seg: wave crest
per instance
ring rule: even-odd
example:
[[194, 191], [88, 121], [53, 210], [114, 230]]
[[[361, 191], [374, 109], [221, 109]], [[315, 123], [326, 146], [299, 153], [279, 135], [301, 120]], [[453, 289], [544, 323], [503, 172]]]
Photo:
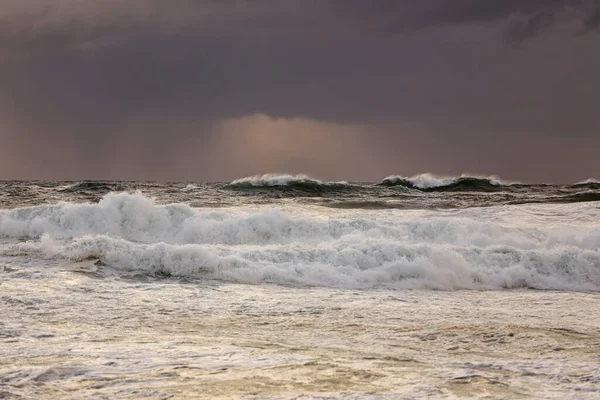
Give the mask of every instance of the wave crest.
[[357, 190], [359, 187], [344, 181], [336, 182], [326, 182], [303, 175], [275, 174], [265, 174], [237, 179], [224, 186], [225, 188], [235, 190], [279, 189], [293, 191], [299, 194], [303, 192], [307, 194], [321, 194], [329, 192], [336, 192]]
[[501, 188], [503, 184], [499, 178], [493, 176], [489, 177], [481, 177], [465, 175], [454, 177], [447, 177], [434, 175], [429, 173], [417, 175], [411, 177], [395, 176], [390, 176], [383, 179], [380, 183], [381, 186], [400, 186], [412, 189], [425, 190], [478, 190], [483, 191], [488, 190], [497, 190]]
[[570, 187], [575, 188], [585, 188], [593, 190], [600, 190], [600, 181], [597, 180], [592, 178], [590, 178], [583, 181], [578, 182], [570, 186]]
[[308, 177], [307, 175], [301, 174], [296, 175], [286, 174], [265, 174], [263, 175], [258, 175], [236, 179], [229, 184], [230, 187], [263, 187], [284, 186], [288, 186], [300, 183], [321, 184], [325, 184], [322, 181]]

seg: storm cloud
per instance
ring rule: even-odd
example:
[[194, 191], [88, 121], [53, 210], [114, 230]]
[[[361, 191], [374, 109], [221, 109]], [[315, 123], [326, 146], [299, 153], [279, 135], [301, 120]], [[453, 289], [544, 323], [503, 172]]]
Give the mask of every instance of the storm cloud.
[[325, 179], [376, 180], [388, 174], [485, 172], [516, 180], [573, 181], [600, 174], [592, 149], [600, 147], [599, 93], [600, 3], [596, 0], [479, 1], [475, 0], [372, 1], [352, 0], [307, 1], [295, 0], [146, 1], [4, 0], [0, 9], [0, 141], [0, 179], [90, 179], [228, 180], [241, 175], [269, 172], [305, 172]]

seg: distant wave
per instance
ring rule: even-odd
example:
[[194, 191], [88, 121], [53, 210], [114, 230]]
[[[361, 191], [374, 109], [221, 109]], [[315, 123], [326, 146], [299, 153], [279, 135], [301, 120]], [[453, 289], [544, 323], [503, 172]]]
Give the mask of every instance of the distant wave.
[[[159, 205], [141, 194], [108, 194], [97, 204], [64, 203], [0, 211], [0, 238], [31, 238], [25, 242], [0, 244], [0, 254], [4, 257], [15, 256], [70, 261], [101, 260], [104, 267], [120, 273], [145, 273], [153, 275], [225, 280], [231, 282], [260, 284], [265, 282], [292, 285], [311, 285], [341, 287], [371, 287], [430, 288], [443, 290], [525, 288], [600, 291], [600, 231], [594, 223], [600, 215], [598, 208], [584, 205], [569, 205], [569, 215], [578, 215], [587, 222], [576, 221], [570, 224], [564, 218], [565, 206], [544, 206], [545, 212], [562, 216], [560, 230], [552, 224], [531, 217], [532, 208], [497, 209], [491, 221], [489, 209], [468, 209], [459, 215], [429, 212], [426, 219], [423, 213], [371, 214], [352, 214], [325, 220], [308, 216], [293, 216], [275, 209], [266, 209], [250, 213], [219, 211], [198, 211], [184, 204]], [[515, 227], [510, 221], [521, 223]]]
[[593, 178], [589, 178], [583, 181], [578, 182], [575, 184], [585, 184], [596, 183], [600, 183], [600, 181], [597, 180]]
[[412, 189], [416, 189], [429, 191], [456, 190], [475, 190], [479, 191], [494, 190], [499, 190], [503, 183], [496, 177], [480, 177], [464, 175], [453, 177], [438, 176], [428, 173], [417, 175], [411, 177], [395, 176], [391, 176], [387, 177], [380, 182], [380, 185], [389, 187], [400, 186]]
[[347, 191], [351, 192], [373, 190], [377, 188], [393, 188], [397, 190], [416, 189], [422, 191], [494, 191], [501, 190], [503, 182], [495, 177], [478, 177], [465, 175], [454, 177], [444, 177], [427, 173], [411, 177], [389, 176], [377, 184], [363, 184], [349, 183], [345, 181], [337, 182], [326, 182], [303, 175], [286, 175], [270, 174], [248, 177], [235, 180], [224, 186], [228, 189], [241, 190], [257, 189], [286, 191], [293, 192], [304, 192], [308, 194], [321, 194], [329, 192], [340, 192]]
[[236, 179], [227, 186], [245, 188], [258, 187], [294, 186], [299, 184], [316, 185], [341, 185], [339, 186], [348, 185], [348, 183], [344, 181], [340, 182], [325, 182], [307, 176], [302, 174], [297, 175], [281, 174], [265, 174]]
[[589, 178], [589, 179], [575, 183], [575, 184], [571, 185], [572, 188], [586, 188], [596, 190], [600, 190], [600, 181], [596, 180], [592, 178]]
[[82, 192], [86, 191], [91, 192], [101, 192], [118, 191], [123, 189], [120, 185], [115, 182], [99, 181], [84, 181], [72, 184], [62, 188], [60, 190], [64, 192]]
[[[567, 195], [559, 198], [557, 202], [567, 203], [586, 202], [595, 202], [600, 201], [600, 193], [590, 190], [589, 191], [579, 192], [571, 195]], [[547, 203], [548, 202], [552, 202], [552, 199], [548, 199]], [[600, 189], [600, 185], [596, 188]]]
[[241, 190], [272, 189], [289, 190], [297, 192], [304, 192], [308, 194], [320, 194], [328, 192], [337, 192], [349, 190], [356, 190], [361, 187], [344, 181], [338, 182], [326, 182], [303, 175], [275, 174], [265, 174], [237, 179], [224, 186], [226, 189]]

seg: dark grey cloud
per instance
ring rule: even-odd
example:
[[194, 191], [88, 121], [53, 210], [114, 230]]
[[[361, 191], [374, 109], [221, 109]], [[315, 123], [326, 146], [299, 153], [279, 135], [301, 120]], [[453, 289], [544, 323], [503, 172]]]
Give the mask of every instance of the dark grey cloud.
[[600, 2], [596, 0], [504, 0], [500, 1], [462, 0], [447, 1], [443, 0], [409, 1], [387, 0], [376, 0], [369, 2], [358, 0], [334, 0], [336, 4], [335, 10], [344, 10], [341, 14], [349, 16], [360, 26], [388, 34], [400, 34], [416, 30], [432, 27], [499, 22], [507, 23], [506, 39], [510, 42], [523, 41], [549, 29], [562, 18], [575, 20], [586, 31], [597, 28], [600, 9]]
[[597, 6], [595, 10], [589, 14], [587, 16], [584, 23], [584, 32], [600, 28], [600, 6]]
[[506, 40], [512, 43], [520, 42], [538, 35], [543, 32], [552, 28], [556, 21], [556, 15], [550, 11], [542, 11], [524, 19], [518, 19], [510, 23], [506, 33]]
[[420, 0], [328, 0], [314, 1], [292, 0], [176, 0], [169, 2], [150, 0], [143, 2], [124, 2], [116, 0], [95, 1], [59, 0], [52, 2], [41, 0], [7, 0], [0, 11], [0, 42], [6, 47], [20, 48], [26, 46], [44, 50], [52, 45], [67, 44], [83, 49], [111, 44], [129, 38], [156, 33], [162, 34], [187, 33], [210, 35], [230, 35], [233, 30], [267, 34], [271, 29], [283, 34], [295, 31], [348, 35], [354, 31], [379, 32], [395, 34], [433, 27], [506, 21], [510, 23], [509, 31], [524, 30], [527, 34], [517, 34], [515, 38], [524, 38], [552, 25], [563, 16], [579, 21], [585, 31], [598, 27], [599, 0], [483, 0]]
[[[481, 172], [501, 174], [513, 179], [564, 180], [586, 175], [593, 164], [578, 156], [560, 165], [550, 162], [549, 155], [561, 160], [561, 151], [578, 152], [581, 146], [599, 145], [600, 118], [596, 110], [599, 99], [598, 1], [572, 0], [483, 1], [479, 0], [342, 1], [266, 0], [233, 1], [149, 0], [143, 2], [64, 0], [7, 0], [0, 10], [0, 118], [6, 122], [0, 136], [3, 142], [0, 167], [5, 177], [67, 177], [182, 179], [216, 179], [273, 168], [315, 173], [325, 178], [336, 169], [352, 171], [352, 177], [336, 172], [338, 179], [376, 179], [387, 173], [445, 172]], [[236, 134], [247, 143], [258, 126], [252, 115], [267, 115], [259, 119], [276, 143], [276, 128], [301, 136], [317, 127], [334, 132], [328, 142], [344, 141], [344, 128], [354, 135], [333, 164], [314, 157], [304, 144], [288, 136], [289, 149], [282, 145], [260, 159], [227, 155], [224, 134], [232, 144]], [[527, 149], [533, 158], [503, 165], [502, 157], [487, 156], [486, 142], [498, 149]], [[358, 170], [354, 148], [369, 152]], [[229, 126], [232, 137], [214, 126]]]

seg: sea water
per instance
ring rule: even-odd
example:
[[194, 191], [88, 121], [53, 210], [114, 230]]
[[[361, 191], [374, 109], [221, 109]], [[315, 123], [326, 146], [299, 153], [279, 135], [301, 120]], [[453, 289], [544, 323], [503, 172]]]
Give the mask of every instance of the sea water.
[[568, 398], [591, 399], [600, 397], [600, 209], [598, 184], [592, 180], [572, 185], [524, 185], [491, 178], [391, 177], [377, 184], [316, 181], [308, 177], [267, 175], [220, 184], [113, 182], [3, 182], [0, 217], [0, 397], [33, 399], [302, 398]]

